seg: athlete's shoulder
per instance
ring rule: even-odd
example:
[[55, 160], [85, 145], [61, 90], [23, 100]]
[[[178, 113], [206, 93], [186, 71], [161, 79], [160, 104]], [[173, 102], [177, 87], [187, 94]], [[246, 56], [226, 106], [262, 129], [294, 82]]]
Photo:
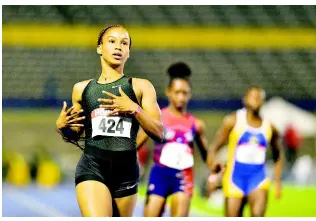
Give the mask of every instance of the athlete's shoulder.
[[134, 83], [135, 85], [136, 86], [144, 89], [149, 88], [154, 88], [152, 83], [147, 79], [139, 78], [132, 78], [133, 85]]
[[195, 124], [197, 124], [198, 122], [198, 124], [202, 122], [203, 121], [197, 118], [197, 117], [192, 114], [188, 112], [187, 112], [185, 116], [186, 119], [194, 123]]
[[223, 122], [224, 126], [232, 128], [234, 127], [237, 121], [237, 111], [229, 113], [226, 115], [225, 116]]
[[84, 80], [86, 81], [77, 82], [73, 87], [72, 98], [72, 100], [78, 102], [82, 100], [82, 95], [85, 88], [92, 79], [88, 80]]
[[206, 127], [206, 125], [204, 121], [200, 119], [193, 116], [196, 129], [199, 133], [204, 132]]
[[81, 92], [80, 91], [82, 92], [85, 88], [93, 79], [88, 79], [90, 80], [86, 80], [78, 82], [74, 85], [73, 90], [77, 92]]

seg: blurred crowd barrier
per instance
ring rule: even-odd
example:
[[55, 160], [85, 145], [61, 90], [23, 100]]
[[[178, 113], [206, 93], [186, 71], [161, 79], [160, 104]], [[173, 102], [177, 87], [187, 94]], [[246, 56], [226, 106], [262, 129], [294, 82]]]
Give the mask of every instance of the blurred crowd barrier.
[[3, 181], [7, 182], [13, 185], [19, 186], [23, 186], [32, 183], [30, 182], [35, 182], [39, 185], [44, 187], [51, 188], [59, 184], [62, 179], [62, 172], [60, 167], [58, 163], [44, 153], [39, 153], [35, 154], [32, 158], [28, 159], [20, 153], [6, 150], [7, 149], [3, 148], [3, 160], [2, 164], [3, 176]]

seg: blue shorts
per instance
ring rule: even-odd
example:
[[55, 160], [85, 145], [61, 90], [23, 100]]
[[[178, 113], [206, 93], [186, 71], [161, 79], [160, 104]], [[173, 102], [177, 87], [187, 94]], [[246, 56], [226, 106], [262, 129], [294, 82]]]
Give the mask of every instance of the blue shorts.
[[[224, 196], [229, 197], [236, 197], [236, 198], [248, 196], [253, 190], [257, 189], [268, 190], [270, 185], [270, 180], [267, 176], [264, 166], [246, 166], [235, 161], [235, 168], [230, 173], [229, 169], [224, 176], [223, 183]], [[251, 168], [251, 170], [248, 169]]]
[[147, 192], [147, 195], [155, 194], [166, 198], [171, 195], [177, 192], [185, 192], [191, 197], [193, 193], [193, 186], [194, 188], [193, 179], [193, 168], [189, 168], [184, 170], [179, 170], [171, 168], [158, 165], [154, 165], [151, 170]]

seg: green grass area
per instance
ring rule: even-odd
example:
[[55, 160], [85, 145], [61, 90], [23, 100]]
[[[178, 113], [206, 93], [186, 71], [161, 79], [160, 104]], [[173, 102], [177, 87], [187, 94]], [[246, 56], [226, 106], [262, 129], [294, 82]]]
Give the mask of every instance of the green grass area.
[[[291, 185], [284, 185], [282, 198], [277, 201], [274, 197], [273, 185], [269, 194], [269, 200], [267, 209], [266, 216], [271, 217], [316, 217], [316, 207], [314, 203], [314, 200], [316, 196], [316, 186], [310, 187], [303, 187]], [[218, 208], [216, 209], [210, 205], [206, 198], [202, 198], [196, 190], [191, 206], [191, 211], [196, 214], [203, 216], [223, 216], [224, 212], [223, 208]], [[140, 197], [145, 197], [146, 189], [146, 185], [141, 185], [139, 189], [139, 193]], [[248, 206], [246, 206], [244, 215], [248, 216], [250, 215]]]

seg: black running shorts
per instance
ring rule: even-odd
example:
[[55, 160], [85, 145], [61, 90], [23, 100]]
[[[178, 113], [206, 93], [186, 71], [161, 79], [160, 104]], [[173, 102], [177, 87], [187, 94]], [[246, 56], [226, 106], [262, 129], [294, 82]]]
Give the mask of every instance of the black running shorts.
[[77, 165], [75, 176], [75, 181], [76, 185], [83, 181], [92, 180], [98, 181], [106, 185], [109, 189], [111, 193], [113, 198], [119, 198], [135, 194], [138, 190], [139, 174], [139, 167], [137, 157], [137, 150], [127, 151], [113, 151], [103, 150], [98, 148], [92, 147], [86, 147]]

